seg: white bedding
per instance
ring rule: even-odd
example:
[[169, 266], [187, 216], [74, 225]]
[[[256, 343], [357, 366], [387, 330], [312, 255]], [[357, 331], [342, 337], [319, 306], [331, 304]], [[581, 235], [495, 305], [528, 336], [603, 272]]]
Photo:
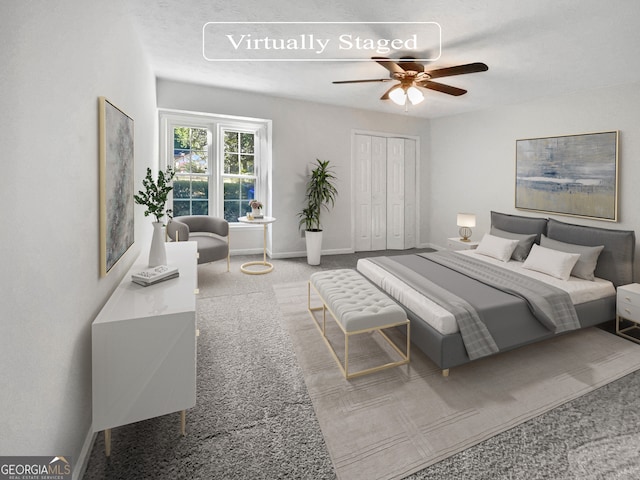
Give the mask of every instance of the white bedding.
[[[430, 325], [442, 334], [451, 334], [459, 331], [457, 324], [453, 315], [397, 278], [391, 275], [385, 270], [366, 259], [358, 259], [357, 270], [402, 304], [419, 316]], [[569, 295], [574, 305], [615, 295], [615, 288], [610, 281], [598, 278], [592, 281], [571, 277], [567, 282], [542, 273], [522, 268], [523, 262], [511, 260], [505, 263], [469, 250], [458, 252], [477, 259], [503, 267], [542, 281], [566, 291]]]

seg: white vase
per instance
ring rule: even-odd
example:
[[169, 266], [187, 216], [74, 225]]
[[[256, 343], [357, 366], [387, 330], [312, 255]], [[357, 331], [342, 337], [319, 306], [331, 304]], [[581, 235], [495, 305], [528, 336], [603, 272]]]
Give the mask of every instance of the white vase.
[[153, 232], [149, 256], [148, 266], [153, 267], [161, 265], [166, 265], [166, 253], [163, 224], [162, 222], [153, 222]]
[[252, 208], [252, 214], [254, 217], [257, 216], [261, 215], [261, 209], [257, 208]]
[[322, 243], [322, 230], [318, 231], [313, 231], [305, 230], [305, 237], [307, 253], [307, 261], [309, 265], [319, 265], [320, 263]]

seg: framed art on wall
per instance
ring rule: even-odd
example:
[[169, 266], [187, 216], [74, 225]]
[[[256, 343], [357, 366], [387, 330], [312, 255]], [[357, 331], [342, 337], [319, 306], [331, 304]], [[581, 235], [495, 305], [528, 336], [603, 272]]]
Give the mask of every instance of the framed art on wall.
[[99, 120], [100, 206], [100, 275], [105, 276], [134, 243], [134, 130], [133, 119], [127, 115], [104, 97], [99, 97]]
[[519, 209], [529, 210], [610, 221], [617, 221], [618, 150], [618, 131], [605, 132], [542, 138], [516, 140], [516, 163], [515, 206]]

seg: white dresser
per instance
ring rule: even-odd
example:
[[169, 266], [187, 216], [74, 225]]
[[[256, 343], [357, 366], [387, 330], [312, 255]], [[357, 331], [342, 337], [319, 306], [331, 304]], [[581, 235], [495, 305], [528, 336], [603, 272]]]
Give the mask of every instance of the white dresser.
[[[640, 336], [637, 335], [640, 333], [640, 284], [635, 283], [627, 285], [621, 286], [617, 288], [616, 327], [617, 334], [640, 343]], [[630, 334], [635, 332], [636, 336]]]
[[93, 432], [105, 431], [105, 451], [110, 456], [111, 428], [178, 411], [182, 412], [182, 434], [185, 428], [185, 410], [194, 406], [196, 401], [196, 333], [197, 247], [195, 242], [166, 243], [168, 265], [179, 267], [179, 277], [146, 287], [131, 282], [131, 274], [147, 268], [148, 250], [143, 248], [143, 252], [125, 276], [92, 324], [92, 340]]

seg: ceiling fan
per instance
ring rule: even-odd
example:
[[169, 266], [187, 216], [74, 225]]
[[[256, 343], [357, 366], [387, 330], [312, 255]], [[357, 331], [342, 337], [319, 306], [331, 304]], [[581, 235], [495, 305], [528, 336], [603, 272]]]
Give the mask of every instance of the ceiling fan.
[[382, 95], [381, 100], [390, 99], [399, 105], [406, 105], [407, 98], [414, 106], [424, 100], [424, 96], [420, 88], [424, 88], [455, 96], [466, 94], [467, 90], [432, 81], [432, 79], [450, 76], [487, 71], [489, 66], [479, 62], [431, 70], [426, 70], [424, 65], [416, 62], [414, 57], [404, 57], [396, 61], [383, 57], [372, 57], [372, 59], [390, 71], [389, 78], [356, 80], [335, 81], [331, 83], [338, 84], [376, 82], [385, 82], [394, 80], [399, 82], [390, 88]]

